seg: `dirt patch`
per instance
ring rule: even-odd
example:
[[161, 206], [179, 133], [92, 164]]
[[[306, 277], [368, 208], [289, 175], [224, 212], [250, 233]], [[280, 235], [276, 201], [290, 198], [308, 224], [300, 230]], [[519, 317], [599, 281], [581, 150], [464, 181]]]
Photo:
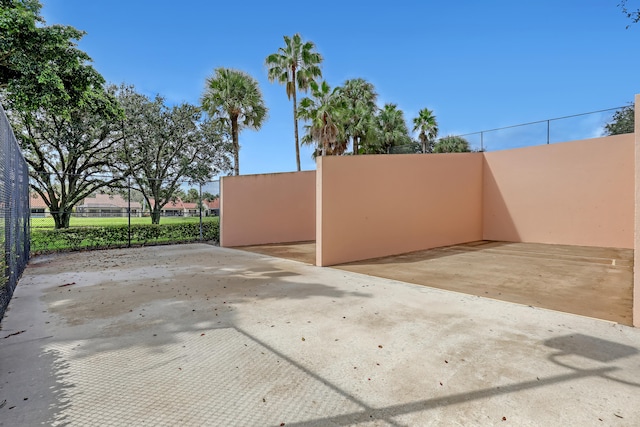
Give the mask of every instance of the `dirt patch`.
[[632, 325], [633, 269], [633, 250], [627, 249], [483, 241], [351, 263], [334, 267], [339, 269], [469, 294], [608, 320], [627, 325]]

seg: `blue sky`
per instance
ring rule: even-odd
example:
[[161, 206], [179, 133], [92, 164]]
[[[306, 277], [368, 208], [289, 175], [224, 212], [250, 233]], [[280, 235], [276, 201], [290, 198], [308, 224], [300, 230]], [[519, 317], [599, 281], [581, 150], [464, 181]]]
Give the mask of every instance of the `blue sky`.
[[[244, 131], [240, 136], [240, 165], [242, 174], [295, 171], [292, 108], [283, 86], [268, 82], [264, 59], [283, 45], [283, 36], [299, 32], [304, 39], [313, 41], [324, 58], [323, 77], [333, 88], [347, 79], [361, 77], [376, 85], [380, 105], [391, 101], [404, 111], [408, 124], [421, 108], [433, 109], [440, 126], [440, 135], [466, 133], [627, 105], [640, 90], [640, 24], [625, 28], [630, 23], [617, 6], [619, 0], [566, 0], [506, 1], [500, 0], [418, 1], [397, 0], [390, 2], [353, 1], [293, 2], [192, 0], [183, 2], [158, 0], [41, 0], [47, 24], [67, 24], [88, 32], [78, 45], [93, 58], [95, 68], [111, 83], [133, 84], [141, 93], [164, 96], [169, 103], [199, 103], [205, 80], [218, 66], [244, 70], [258, 80], [270, 115], [260, 131]], [[552, 141], [596, 136], [609, 113], [552, 123]], [[533, 135], [547, 135], [544, 125], [525, 130], [502, 131], [507, 139], [488, 134], [483, 137], [489, 150], [536, 143]], [[301, 150], [302, 170], [315, 169], [310, 149]], [[480, 145], [478, 136], [469, 136], [472, 145]], [[630, 7], [640, 4], [630, 0]]]

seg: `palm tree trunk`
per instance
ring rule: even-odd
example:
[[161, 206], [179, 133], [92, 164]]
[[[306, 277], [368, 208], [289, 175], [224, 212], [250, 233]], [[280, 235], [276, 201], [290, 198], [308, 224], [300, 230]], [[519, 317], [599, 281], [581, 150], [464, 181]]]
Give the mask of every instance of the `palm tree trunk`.
[[359, 146], [359, 138], [358, 136], [354, 136], [353, 139], [353, 154], [356, 155], [358, 154]]
[[234, 175], [239, 176], [239, 142], [237, 117], [232, 117], [231, 120], [233, 149], [234, 161]]
[[299, 138], [298, 128], [297, 113], [297, 102], [295, 82], [295, 69], [293, 75], [293, 81], [294, 81], [292, 94], [293, 100], [294, 129], [295, 141], [296, 157], [297, 171], [301, 171], [300, 161]]

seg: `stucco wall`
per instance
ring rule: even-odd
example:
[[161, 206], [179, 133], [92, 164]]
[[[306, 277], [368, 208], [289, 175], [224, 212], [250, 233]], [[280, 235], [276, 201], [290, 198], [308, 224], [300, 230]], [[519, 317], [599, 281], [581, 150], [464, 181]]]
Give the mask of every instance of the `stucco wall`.
[[[640, 108], [635, 108], [635, 155], [634, 155], [636, 167], [635, 170], [635, 228], [634, 239], [635, 243], [634, 256], [634, 285], [633, 306], [632, 319], [634, 327], [640, 327]], [[635, 105], [640, 106], [640, 94], [635, 95]]]
[[481, 153], [458, 154], [348, 156], [342, 157], [326, 156], [317, 159], [317, 186], [316, 265], [325, 266], [482, 239], [482, 168], [483, 158]]
[[307, 241], [315, 239], [315, 171], [237, 176], [221, 178], [221, 239], [220, 244], [225, 247], [286, 242]]
[[483, 173], [484, 188], [483, 195], [483, 238], [489, 240], [629, 248], [634, 248], [634, 135], [630, 134], [564, 143], [485, 153]]

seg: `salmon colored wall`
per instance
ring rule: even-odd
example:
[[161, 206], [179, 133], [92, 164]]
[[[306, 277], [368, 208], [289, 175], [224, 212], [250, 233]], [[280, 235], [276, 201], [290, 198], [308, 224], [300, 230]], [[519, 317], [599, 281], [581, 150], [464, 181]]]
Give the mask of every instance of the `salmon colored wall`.
[[[635, 229], [634, 238], [635, 242], [634, 253], [634, 290], [633, 299], [632, 322], [635, 327], [640, 327], [640, 108], [635, 108], [635, 163], [637, 166], [635, 169]], [[635, 106], [640, 105], [640, 94], [635, 95]]]
[[477, 240], [482, 239], [482, 168], [483, 158], [481, 153], [459, 153], [455, 154], [414, 155], [378, 155], [337, 157], [329, 156], [318, 158], [316, 198], [317, 209], [316, 242], [316, 265], [325, 266]]
[[486, 153], [484, 157], [483, 239], [490, 240], [628, 248], [634, 248], [634, 134], [623, 135]]
[[221, 178], [221, 208], [220, 244], [224, 247], [315, 240], [315, 171], [237, 176]]

